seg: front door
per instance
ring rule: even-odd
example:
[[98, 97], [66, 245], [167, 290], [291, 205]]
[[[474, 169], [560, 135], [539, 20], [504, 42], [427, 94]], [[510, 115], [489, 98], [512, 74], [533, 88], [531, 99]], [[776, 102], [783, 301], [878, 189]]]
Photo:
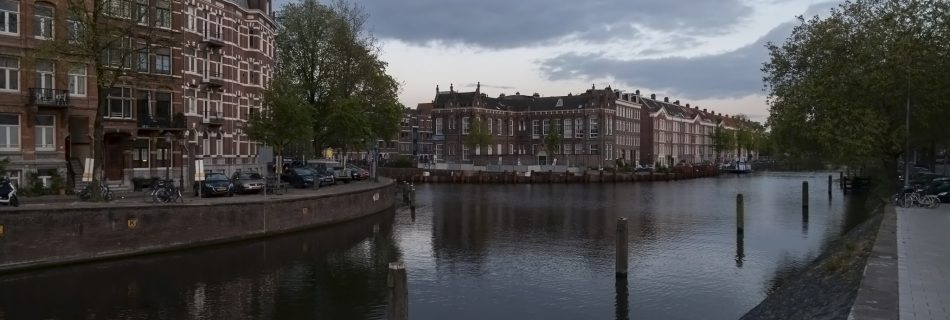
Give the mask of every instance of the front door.
[[104, 161], [104, 168], [106, 180], [121, 180], [125, 166], [124, 159], [124, 154], [122, 148], [122, 142], [121, 138], [115, 138], [111, 139], [106, 139]]

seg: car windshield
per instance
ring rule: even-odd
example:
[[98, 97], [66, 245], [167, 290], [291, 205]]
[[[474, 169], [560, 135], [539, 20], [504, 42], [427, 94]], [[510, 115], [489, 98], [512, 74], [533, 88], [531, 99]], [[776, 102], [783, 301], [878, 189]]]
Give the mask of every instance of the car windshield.
[[310, 175], [312, 174], [309, 169], [303, 168], [295, 168], [294, 170], [297, 175]]
[[262, 179], [261, 175], [257, 173], [241, 173], [239, 174], [238, 175], [238, 179], [247, 180]]
[[210, 174], [208, 175], [207, 175], [205, 180], [208, 181], [228, 181], [228, 177], [222, 174]]

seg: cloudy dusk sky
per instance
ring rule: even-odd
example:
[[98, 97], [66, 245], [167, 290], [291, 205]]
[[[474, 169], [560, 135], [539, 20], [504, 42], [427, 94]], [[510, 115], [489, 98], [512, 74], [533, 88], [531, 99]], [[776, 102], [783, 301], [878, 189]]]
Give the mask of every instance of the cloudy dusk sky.
[[[811, 16], [828, 12], [836, 2], [797, 0], [593, 0], [581, 1], [547, 0], [353, 0], [369, 14], [368, 29], [381, 41], [383, 59], [389, 63], [389, 72], [403, 84], [399, 100], [410, 108], [433, 99], [438, 84], [444, 92], [451, 84], [458, 91], [473, 91], [477, 82], [481, 82], [483, 92], [491, 96], [516, 93], [550, 96], [582, 92], [595, 84], [598, 89], [607, 86], [629, 92], [639, 89], [645, 95], [654, 94], [728, 114], [744, 114], [757, 121], [764, 121], [768, 115], [760, 68], [767, 58], [766, 41], [781, 42], [789, 35], [798, 15]], [[277, 8], [289, 0], [277, 0]]]

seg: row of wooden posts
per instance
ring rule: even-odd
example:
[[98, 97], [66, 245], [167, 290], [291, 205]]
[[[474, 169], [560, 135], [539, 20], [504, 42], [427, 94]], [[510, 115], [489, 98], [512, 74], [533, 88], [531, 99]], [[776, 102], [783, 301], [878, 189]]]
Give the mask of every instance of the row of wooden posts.
[[[408, 292], [405, 266], [404, 262], [394, 262], [389, 264], [388, 285], [389, 307], [387, 311], [387, 319], [394, 320], [408, 320]], [[628, 246], [629, 238], [627, 224], [627, 218], [619, 217], [616, 223], [616, 246], [615, 263], [617, 281], [625, 281], [628, 273]], [[737, 239], [741, 240], [744, 236], [744, 197], [740, 192], [736, 197], [736, 217]], [[403, 202], [410, 207], [413, 220], [415, 219], [416, 202], [414, 185], [407, 182], [402, 184]], [[803, 215], [807, 216], [809, 203], [808, 188], [808, 181], [802, 181], [802, 201]], [[832, 176], [828, 175], [828, 196], [832, 197]]]

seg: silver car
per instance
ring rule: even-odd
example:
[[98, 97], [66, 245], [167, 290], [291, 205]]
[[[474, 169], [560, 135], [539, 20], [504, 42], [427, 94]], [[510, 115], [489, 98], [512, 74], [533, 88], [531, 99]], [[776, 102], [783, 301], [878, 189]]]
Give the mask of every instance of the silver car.
[[260, 174], [253, 172], [237, 172], [232, 175], [232, 181], [236, 193], [248, 194], [249, 193], [257, 193], [262, 191], [265, 184], [263, 178]]

